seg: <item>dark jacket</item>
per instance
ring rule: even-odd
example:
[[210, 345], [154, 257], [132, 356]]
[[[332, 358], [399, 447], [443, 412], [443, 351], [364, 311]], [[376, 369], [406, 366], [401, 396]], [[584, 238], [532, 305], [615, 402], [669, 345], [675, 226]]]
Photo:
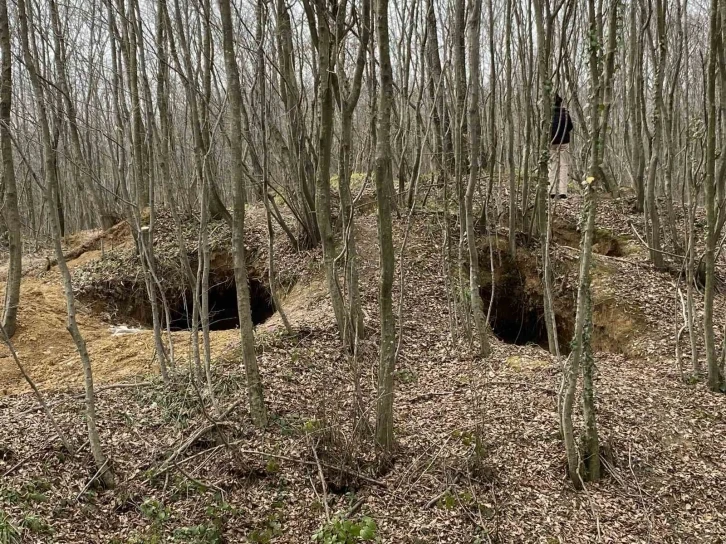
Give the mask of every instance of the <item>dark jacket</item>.
[[562, 106], [554, 106], [550, 135], [550, 140], [552, 145], [568, 144], [570, 141], [570, 131], [574, 128], [569, 114], [566, 108]]

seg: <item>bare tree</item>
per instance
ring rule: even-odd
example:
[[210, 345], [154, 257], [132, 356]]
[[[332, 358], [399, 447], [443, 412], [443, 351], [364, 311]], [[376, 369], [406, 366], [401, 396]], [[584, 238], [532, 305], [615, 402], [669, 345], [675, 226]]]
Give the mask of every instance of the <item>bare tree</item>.
[[[264, 427], [267, 423], [267, 415], [261, 378], [256, 358], [253, 325], [251, 315], [249, 287], [244, 243], [245, 197], [241, 142], [240, 138], [231, 138], [233, 175], [234, 185], [233, 242], [235, 278], [243, 360], [247, 379], [247, 387], [251, 418], [256, 425]], [[241, 111], [242, 98], [234, 45], [234, 38], [230, 5], [229, 0], [218, 0], [221, 15], [224, 53], [229, 99], [229, 122], [232, 134], [242, 134]]]
[[470, 303], [474, 321], [476, 327], [480, 353], [482, 357], [487, 357], [490, 351], [486, 318], [484, 311], [480, 288], [478, 253], [476, 245], [475, 221], [473, 207], [474, 195], [478, 184], [479, 170], [479, 152], [481, 127], [479, 110], [480, 64], [480, 27], [482, 0], [473, 0], [469, 13], [468, 29], [469, 69], [468, 102], [468, 120], [470, 152], [469, 178], [465, 196], [465, 211], [466, 233], [469, 261], [469, 279]]
[[25, 0], [18, 0], [20, 32], [24, 61], [32, 83], [38, 118], [41, 128], [45, 167], [46, 201], [49, 207], [50, 222], [53, 235], [53, 243], [58, 267], [61, 273], [66, 302], [68, 322], [67, 328], [73, 339], [80, 357], [84, 375], [86, 416], [90, 447], [101, 481], [108, 487], [113, 487], [115, 478], [113, 471], [103, 451], [96, 421], [95, 396], [91, 363], [84, 339], [81, 333], [76, 320], [75, 300], [70, 272], [66, 263], [61, 243], [61, 223], [57, 208], [50, 203], [58, 202], [59, 187], [56, 172], [56, 163], [57, 139], [52, 138], [46, 110], [46, 94], [37, 68], [36, 61], [31, 51], [31, 33]]
[[6, 1], [0, 0], [0, 78], [0, 154], [2, 158], [2, 176], [4, 191], [4, 201], [3, 205], [8, 237], [9, 258], [2, 323], [4, 332], [10, 339], [16, 331], [22, 272], [22, 245], [21, 222], [18, 204], [18, 198], [10, 130], [12, 95], [12, 59], [10, 29]]
[[392, 162], [390, 146], [391, 142], [390, 134], [393, 87], [393, 78], [390, 55], [388, 12], [388, 0], [376, 0], [376, 29], [381, 82], [378, 98], [378, 116], [375, 173], [376, 195], [378, 211], [378, 236], [380, 260], [379, 307], [381, 327], [376, 419], [376, 442], [386, 455], [390, 453], [394, 444], [393, 427], [393, 407], [395, 355], [395, 321], [393, 310], [392, 290], [395, 264], [392, 231]]

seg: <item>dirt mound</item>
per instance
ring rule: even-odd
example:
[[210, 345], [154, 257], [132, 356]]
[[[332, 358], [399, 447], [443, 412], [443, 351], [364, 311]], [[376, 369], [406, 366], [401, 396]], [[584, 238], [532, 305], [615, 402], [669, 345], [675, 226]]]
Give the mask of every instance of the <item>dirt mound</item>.
[[[630, 244], [630, 240], [623, 236], [616, 236], [610, 230], [602, 228], [596, 228], [594, 233], [593, 252], [600, 255], [620, 257], [626, 254], [626, 249]], [[579, 247], [581, 237], [578, 225], [566, 221], [562, 219], [558, 219], [553, 222], [552, 230], [554, 243], [575, 248]]]
[[[150, 309], [134, 241], [127, 223], [121, 223], [106, 231], [89, 231], [76, 234], [66, 240], [66, 250], [73, 277], [79, 326], [87, 344], [97, 384], [110, 383], [157, 372]], [[66, 330], [66, 305], [59, 273], [55, 267], [45, 271], [48, 258], [44, 258], [22, 281], [17, 334], [13, 341], [23, 364], [41, 389], [52, 390], [82, 387], [82, 372], [75, 346]], [[232, 232], [224, 222], [210, 224], [210, 239], [212, 251], [210, 280], [211, 340], [213, 358], [221, 357], [239, 343], [238, 321], [232, 259], [229, 251]], [[172, 336], [179, 362], [190, 354], [190, 336], [187, 332], [192, 296], [182, 280], [178, 254], [179, 248], [171, 216], [163, 211], [158, 214], [154, 239], [154, 248], [159, 274], [167, 291], [172, 317]], [[319, 299], [316, 289], [306, 290], [306, 282], [317, 282], [319, 250], [297, 253], [277, 230], [275, 264], [283, 301], [300, 276], [307, 279], [290, 297], [290, 318], [294, 324], [309, 323], [310, 307], [326, 308], [310, 301]], [[265, 330], [273, 330], [281, 324], [275, 317], [267, 283], [267, 234], [264, 210], [252, 209], [247, 216], [246, 239], [254, 322], [265, 323]], [[4, 347], [0, 347], [0, 395], [28, 391], [27, 385]], [[183, 229], [188, 256], [196, 268], [198, 225], [193, 218], [186, 218]], [[127, 325], [141, 329], [131, 334], [113, 334], [116, 325]]]

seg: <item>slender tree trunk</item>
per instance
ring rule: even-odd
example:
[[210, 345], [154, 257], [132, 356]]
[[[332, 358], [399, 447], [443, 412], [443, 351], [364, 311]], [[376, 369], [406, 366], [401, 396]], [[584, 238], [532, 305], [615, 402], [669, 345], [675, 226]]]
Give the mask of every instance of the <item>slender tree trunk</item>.
[[393, 397], [395, 358], [395, 323], [392, 304], [392, 290], [395, 266], [392, 233], [392, 169], [390, 127], [393, 89], [392, 70], [390, 56], [388, 14], [388, 0], [376, 0], [376, 24], [381, 83], [378, 99], [378, 118], [375, 172], [376, 194], [378, 210], [378, 235], [381, 272], [379, 294], [379, 307], [381, 327], [380, 354], [378, 377], [376, 432], [376, 441], [385, 454], [390, 454], [394, 444], [393, 427]]
[[[242, 143], [240, 138], [234, 137], [230, 139], [232, 155], [234, 199], [233, 228], [233, 240], [234, 262], [238, 312], [239, 317], [243, 359], [246, 375], [251, 418], [256, 425], [262, 427], [267, 424], [267, 413], [264, 399], [262, 383], [256, 359], [253, 325], [251, 317], [250, 296], [244, 246], [245, 196], [244, 182]], [[218, 0], [222, 25], [223, 43], [229, 100], [230, 134], [242, 135], [241, 112], [242, 98], [237, 63], [235, 55], [231, 12], [229, 0]]]
[[67, 309], [68, 324], [67, 328], [71, 335], [78, 351], [83, 369], [85, 390], [85, 416], [89, 438], [90, 449], [97, 467], [100, 480], [109, 488], [114, 486], [114, 473], [103, 451], [99, 434], [96, 425], [95, 397], [91, 364], [84, 339], [77, 325], [75, 313], [75, 303], [71, 275], [65, 260], [61, 243], [61, 224], [57, 208], [50, 203], [58, 201], [58, 184], [56, 166], [56, 149], [53, 144], [47, 115], [45, 94], [30, 47], [30, 33], [25, 0], [17, 0], [24, 61], [29, 74], [35, 97], [35, 102], [41, 131], [46, 187], [46, 201], [48, 206], [55, 253], [58, 267], [61, 273]]
[[[362, 21], [360, 31], [360, 38], [353, 78], [348, 96], [344, 97], [341, 112], [341, 130], [338, 163], [338, 173], [345, 252], [344, 274], [348, 293], [348, 312], [354, 338], [360, 338], [365, 334], [359, 286], [358, 265], [355, 219], [351, 189], [352, 143], [353, 115], [361, 93], [362, 82], [370, 36], [371, 0], [362, 0]], [[341, 60], [338, 64], [338, 81], [345, 81], [344, 64]], [[343, 32], [338, 24], [338, 33]]]
[[469, 279], [470, 301], [474, 322], [476, 327], [480, 353], [481, 357], [488, 357], [490, 350], [486, 321], [480, 289], [478, 253], [476, 243], [475, 221], [473, 207], [473, 199], [478, 185], [479, 167], [479, 152], [481, 129], [479, 106], [480, 52], [480, 25], [482, 6], [482, 0], [473, 0], [470, 11], [468, 25], [469, 59], [468, 121], [470, 152], [470, 159], [469, 178], [465, 196], [466, 232], [469, 260]]
[[650, 228], [648, 240], [650, 248], [650, 259], [657, 268], [661, 268], [665, 265], [661, 248], [660, 221], [656, 195], [657, 174], [663, 146], [663, 83], [665, 75], [666, 52], [665, 19], [665, 7], [662, 0], [656, 0], [657, 57], [654, 61], [655, 65], [654, 101], [653, 116], [654, 129], [653, 142], [646, 186], [646, 199], [645, 206]]
[[[331, 218], [330, 191], [330, 166], [334, 124], [334, 114], [333, 93], [331, 77], [334, 67], [331, 56], [331, 51], [336, 45], [329, 27], [327, 5], [323, 0], [314, 0], [315, 16], [311, 13], [317, 22], [318, 80], [317, 90], [318, 98], [319, 131], [317, 152], [318, 158], [316, 177], [316, 198], [315, 205], [317, 222], [322, 244], [325, 273], [335, 317], [341, 340], [346, 347], [351, 349], [353, 344], [352, 329], [346, 317], [346, 313], [336, 271], [335, 262], [336, 253]], [[315, 20], [308, 23], [314, 26]]]
[[716, 353], [713, 323], [715, 281], [715, 261], [717, 220], [716, 211], [716, 179], [715, 172], [716, 128], [718, 121], [716, 114], [716, 59], [718, 52], [718, 0], [711, 0], [709, 33], [710, 39], [710, 50], [708, 58], [707, 88], [706, 93], [708, 115], [706, 141], [706, 156], [705, 160], [706, 174], [704, 185], [706, 216], [706, 234], [704, 262], [705, 266], [704, 311], [703, 321], [706, 358], [708, 373], [708, 385], [711, 390], [718, 391], [721, 386], [722, 378]]
[[550, 229], [548, 197], [549, 193], [548, 181], [550, 134], [550, 125], [552, 113], [551, 107], [551, 92], [550, 57], [552, 34], [552, 20], [548, 9], [545, 14], [546, 0], [534, 0], [537, 36], [540, 116], [539, 156], [538, 169], [537, 211], [539, 222], [539, 236], [542, 253], [543, 269], [542, 275], [544, 299], [544, 317], [548, 338], [549, 351], [554, 354], [560, 355], [557, 333], [556, 318], [553, 305], [552, 286], [552, 274], [549, 250]]
[[257, 56], [260, 114], [260, 121], [262, 136], [262, 165], [261, 169], [262, 179], [262, 192], [266, 215], [266, 222], [268, 234], [268, 274], [270, 294], [276, 311], [281, 319], [288, 335], [294, 334], [277, 292], [276, 277], [274, 266], [275, 262], [274, 255], [274, 231], [272, 223], [269, 189], [269, 160], [267, 114], [268, 109], [266, 92], [267, 88], [264, 42], [265, 15], [266, 11], [262, 12], [263, 2], [258, 2], [258, 8], [256, 37], [257, 43]]
[[509, 250], [512, 257], [516, 256], [516, 231], [518, 214], [517, 209], [517, 174], [515, 170], [515, 155], [514, 151], [515, 129], [513, 111], [513, 81], [512, 56], [512, 4], [514, 0], [506, 0], [506, 14], [505, 61], [506, 95], [505, 100], [506, 118], [508, 131], [507, 136], [507, 162], [509, 181], [509, 213], [508, 217], [509, 235]]
[[20, 295], [22, 268], [22, 245], [21, 226], [10, 130], [12, 93], [12, 63], [11, 40], [6, 0], [0, 0], [0, 53], [1, 57], [0, 74], [0, 153], [2, 160], [2, 174], [4, 190], [3, 209], [7, 228], [9, 257], [2, 323], [4, 333], [10, 338], [15, 334], [17, 323], [17, 315]]

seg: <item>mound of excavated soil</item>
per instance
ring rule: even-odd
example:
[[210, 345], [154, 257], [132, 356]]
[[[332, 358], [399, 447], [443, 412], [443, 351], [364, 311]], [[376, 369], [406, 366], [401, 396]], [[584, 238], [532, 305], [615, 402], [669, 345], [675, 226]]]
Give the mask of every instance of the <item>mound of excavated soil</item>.
[[[101, 385], [158, 372], [147, 294], [133, 239], [127, 223], [121, 223], [105, 233], [98, 231], [79, 233], [65, 241], [68, 263], [73, 276], [79, 326], [87, 344], [93, 367], [95, 381]], [[81, 361], [66, 327], [66, 304], [58, 271], [55, 267], [44, 271], [48, 259], [36, 259], [34, 268], [22, 278], [18, 328], [13, 343], [27, 371], [42, 390], [53, 390], [82, 387]], [[224, 330], [214, 330], [210, 336], [213, 358], [222, 356], [239, 342], [239, 330], [233, 325], [236, 314], [232, 261], [229, 251], [231, 236], [228, 226], [221, 222], [209, 225], [212, 255], [210, 285], [219, 290], [219, 303], [209, 305], [224, 325], [223, 306], [233, 308], [232, 324]], [[159, 275], [172, 302], [178, 305], [192, 298], [180, 278], [179, 247], [170, 214], [160, 212], [156, 224], [154, 246]], [[267, 284], [267, 236], [263, 209], [248, 212], [246, 241], [252, 286], [260, 284], [260, 301], [270, 302]], [[275, 259], [282, 299], [301, 276], [316, 278], [318, 251], [295, 253], [279, 231]], [[28, 387], [4, 346], [0, 346], [0, 394], [12, 394], [28, 391]], [[312, 300], [319, 300], [319, 286], [307, 293], [303, 283], [290, 299], [290, 320], [304, 318]], [[172, 333], [178, 363], [184, 364], [191, 352], [190, 334], [182, 329]], [[184, 223], [184, 237], [188, 254], [196, 271], [196, 258], [198, 227], [192, 220]], [[177, 307], [172, 330], [188, 328], [183, 324], [185, 317]], [[113, 334], [116, 325], [127, 325], [140, 330], [132, 334]], [[281, 322], [273, 316], [265, 326], [265, 330], [274, 330]], [[265, 319], [270, 316], [270, 310], [261, 310]], [[223, 288], [232, 280], [232, 291]]]

